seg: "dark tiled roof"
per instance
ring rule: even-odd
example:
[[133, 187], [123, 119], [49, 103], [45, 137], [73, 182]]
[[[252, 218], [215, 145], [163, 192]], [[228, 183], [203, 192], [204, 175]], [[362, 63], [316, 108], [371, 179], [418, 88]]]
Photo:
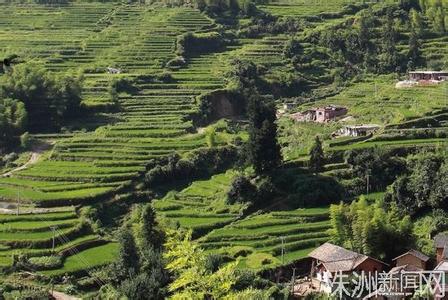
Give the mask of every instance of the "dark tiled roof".
[[[344, 271], [349, 271], [355, 268], [363, 262], [368, 259], [374, 259], [365, 255], [351, 251], [336, 245], [329, 243], [324, 243], [324, 244], [312, 251], [308, 256], [312, 258], [319, 260], [325, 267], [329, 272]], [[383, 262], [375, 260], [383, 264]]]
[[360, 254], [333, 244], [329, 243], [324, 243], [319, 247], [313, 250], [309, 255], [310, 257], [315, 258], [323, 262], [328, 262], [342, 260], [354, 259], [360, 255]]
[[435, 247], [438, 248], [444, 248], [448, 243], [448, 233], [438, 233], [434, 238]]
[[412, 255], [416, 257], [425, 262], [429, 260], [430, 258], [424, 254], [416, 250], [412, 249], [407, 252], [393, 259], [393, 260], [397, 260], [399, 258], [408, 254]]

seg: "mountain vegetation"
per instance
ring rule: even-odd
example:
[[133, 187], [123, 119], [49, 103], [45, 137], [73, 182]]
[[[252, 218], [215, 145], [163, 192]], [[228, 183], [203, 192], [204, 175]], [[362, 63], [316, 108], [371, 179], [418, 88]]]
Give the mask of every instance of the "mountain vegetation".
[[[0, 5], [0, 80], [0, 292], [5, 299], [44, 299], [54, 290], [88, 299], [283, 299], [291, 297], [292, 266], [304, 266], [303, 259], [315, 248], [328, 241], [387, 262], [411, 248], [434, 257], [433, 236], [448, 231], [448, 168], [448, 82], [441, 81], [410, 82], [409, 72], [448, 70], [448, 3], [444, 0], [319, 1], [311, 4], [298, 0], [91, 1], [45, 0], [9, 1]], [[307, 114], [330, 107], [347, 109], [347, 114], [319, 123]], [[347, 134], [351, 128], [372, 126], [372, 132]]]

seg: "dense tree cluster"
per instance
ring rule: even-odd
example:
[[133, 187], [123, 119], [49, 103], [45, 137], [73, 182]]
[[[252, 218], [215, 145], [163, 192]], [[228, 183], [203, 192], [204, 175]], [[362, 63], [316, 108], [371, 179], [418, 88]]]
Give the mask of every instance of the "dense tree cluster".
[[383, 190], [405, 171], [405, 161], [400, 157], [395, 155], [390, 151], [380, 148], [370, 148], [362, 150], [353, 150], [346, 153], [345, 159], [351, 168], [355, 177], [358, 178], [359, 182], [358, 186], [360, 187], [358, 194], [366, 191], [367, 190], [371, 192], [374, 191]]
[[315, 140], [315, 141], [310, 151], [309, 167], [312, 172], [317, 173], [322, 172], [325, 164], [325, 157], [324, 152], [322, 147], [322, 143], [319, 137], [317, 136], [316, 135]]
[[14, 99], [6, 98], [0, 98], [0, 154], [4, 150], [9, 148], [13, 145], [16, 145], [18, 141], [18, 137], [26, 130], [27, 122], [27, 114], [24, 103], [20, 101]]
[[393, 258], [402, 253], [413, 245], [414, 240], [412, 223], [410, 217], [403, 215], [396, 205], [392, 204], [386, 208], [381, 200], [373, 204], [369, 204], [365, 198], [361, 197], [360, 199], [349, 204], [332, 205], [330, 208], [331, 226], [332, 224], [331, 234], [334, 242], [349, 249], [388, 261]]
[[413, 215], [427, 211], [429, 209], [448, 209], [448, 188], [446, 183], [448, 182], [448, 160], [446, 156], [439, 154], [430, 153], [426, 154], [422, 153], [408, 158], [406, 169], [405, 173], [396, 179], [388, 189], [386, 196], [386, 201], [393, 203], [397, 203], [398, 207], [407, 213]]
[[282, 158], [281, 157], [280, 148], [277, 139], [276, 111], [274, 102], [256, 95], [249, 98], [248, 108], [249, 122], [250, 122], [248, 147], [249, 153], [249, 161], [254, 167], [256, 174], [262, 174], [271, 171], [281, 163]]
[[197, 33], [188, 32], [181, 35], [177, 38], [176, 47], [176, 54], [180, 56], [187, 57], [194, 55], [199, 55], [199, 54], [218, 50], [222, 48], [225, 42], [224, 38], [221, 34], [217, 32]]
[[153, 187], [162, 184], [171, 183], [175, 180], [192, 180], [205, 177], [225, 170], [234, 164], [238, 159], [238, 153], [236, 148], [232, 146], [227, 146], [227, 147], [204, 149], [193, 152], [183, 158], [177, 154], [171, 155], [161, 160], [149, 162], [154, 165], [145, 175], [145, 181], [148, 186]]
[[[167, 294], [166, 287], [170, 279], [170, 275], [165, 268], [164, 261], [162, 254], [165, 237], [163, 231], [159, 228], [156, 218], [154, 210], [150, 204], [136, 208], [129, 219], [118, 232], [119, 250], [117, 261], [110, 268], [110, 273], [108, 275], [116, 293], [125, 296], [129, 299], [147, 299], [149, 300], [164, 299]], [[108, 296], [109, 291], [105, 288], [103, 292]]]
[[232, 204], [237, 202], [240, 203], [247, 203], [251, 205], [251, 209], [254, 210], [268, 206], [275, 203], [275, 199], [279, 196], [279, 192], [272, 179], [270, 176], [261, 176], [251, 179], [247, 177], [243, 176], [237, 176], [233, 181], [227, 194], [227, 203]]
[[79, 111], [81, 96], [81, 77], [77, 76], [71, 76], [64, 74], [54, 74], [49, 72], [41, 65], [37, 63], [31, 62], [17, 65], [0, 77], [0, 98], [9, 98], [18, 100], [24, 104], [27, 115], [27, 128], [29, 132], [58, 130], [65, 119], [75, 116]]

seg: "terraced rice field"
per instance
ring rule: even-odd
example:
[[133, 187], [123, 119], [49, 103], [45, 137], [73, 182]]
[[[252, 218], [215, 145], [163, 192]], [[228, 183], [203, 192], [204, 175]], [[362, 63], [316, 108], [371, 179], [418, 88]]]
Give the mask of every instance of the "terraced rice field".
[[[233, 178], [238, 174], [232, 170], [216, 175], [206, 180], [196, 181], [186, 188], [180, 191], [172, 191], [163, 198], [152, 203], [160, 215], [176, 222], [183, 228], [191, 229], [195, 238], [199, 238], [200, 245], [209, 253], [227, 253], [236, 258], [240, 256], [240, 266], [255, 269], [277, 266], [282, 263], [281, 246], [281, 239], [284, 238], [285, 253], [283, 259], [284, 263], [305, 257], [307, 253], [322, 243], [328, 240], [329, 218], [328, 208], [312, 208], [289, 211], [280, 211], [269, 213], [244, 216], [245, 205], [239, 204], [230, 205], [226, 203], [226, 196]], [[261, 265], [257, 265], [265, 258], [270, 259], [272, 263]], [[248, 257], [237, 254], [247, 252]]]
[[[113, 251], [109, 251], [99, 260], [94, 259], [89, 255], [91, 252], [99, 254], [102, 247], [116, 249], [116, 244], [107, 242], [103, 240], [92, 232], [88, 225], [83, 224], [76, 212], [70, 207], [66, 207], [44, 213], [24, 213], [19, 215], [11, 214], [4, 214], [0, 215], [0, 267], [7, 267], [13, 265], [14, 259], [19, 261], [21, 256], [30, 257], [36, 257], [58, 255], [63, 257], [63, 265], [55, 268], [48, 272], [52, 274], [62, 274], [69, 271], [75, 271], [73, 265], [75, 261], [78, 268], [87, 269], [103, 264], [107, 259], [112, 260]], [[78, 249], [87, 249], [80, 252]]]
[[236, 220], [241, 214], [244, 206], [240, 204], [230, 205], [226, 204], [226, 195], [230, 184], [236, 173], [231, 170], [226, 173], [215, 175], [208, 180], [196, 181], [186, 188], [178, 192], [174, 191], [170, 192], [167, 196], [154, 202], [154, 206], [160, 214], [178, 223], [182, 227], [191, 229], [196, 237], [203, 235], [216, 228], [222, 227]]
[[[172, 72], [172, 80], [168, 83], [156, 83], [146, 80], [136, 80], [136, 92], [132, 94], [121, 93], [118, 98], [118, 111], [114, 113], [98, 113], [98, 120], [91, 120], [98, 127], [94, 131], [69, 134], [50, 134], [36, 136], [43, 140], [50, 140], [56, 143], [53, 149], [43, 154], [37, 163], [8, 177], [0, 177], [0, 199], [14, 203], [18, 197], [22, 203], [47, 206], [59, 206], [107, 196], [128, 185], [144, 171], [148, 160], [176, 152], [181, 154], [207, 145], [203, 134], [195, 133], [190, 122], [185, 117], [196, 108], [195, 96], [207, 91], [222, 87], [224, 83], [209, 66], [216, 61], [216, 54], [191, 58], [187, 66]], [[15, 6], [2, 5], [0, 12], [0, 43], [7, 45], [0, 50], [0, 55], [5, 56], [14, 53], [25, 59], [41, 60], [49, 70], [56, 72], [84, 71], [83, 104], [100, 109], [112, 105], [108, 90], [111, 81], [123, 77], [138, 79], [143, 75], [160, 74], [164, 69], [164, 64], [175, 56], [174, 48], [177, 35], [187, 31], [201, 30], [206, 27], [213, 28], [213, 22], [196, 10], [185, 8], [152, 8], [147, 6], [125, 5], [114, 3], [74, 3], [64, 7], [31, 5]], [[113, 261], [118, 244], [100, 240], [87, 226], [82, 226], [78, 216], [73, 209], [41, 214], [0, 215], [0, 266], [12, 266], [14, 255], [47, 256], [52, 254], [53, 235], [56, 239], [54, 252], [63, 256], [63, 265], [59, 268], [41, 271], [45, 275], [55, 276], [86, 270]], [[218, 213], [207, 212], [204, 208], [203, 215], [189, 221], [185, 211], [177, 211], [180, 224], [206, 228], [211, 224], [227, 224], [237, 216], [237, 210]], [[195, 198], [194, 188], [201, 186], [199, 182], [188, 191], [180, 193], [185, 202]], [[107, 74], [106, 67], [120, 68], [122, 74]], [[52, 230], [57, 225], [55, 236]], [[172, 210], [165, 213], [176, 213]]]
[[[254, 269], [260, 269], [270, 267], [295, 260], [305, 257], [308, 252], [329, 239], [329, 235], [327, 231], [330, 228], [328, 208], [309, 208], [290, 211], [282, 211], [260, 214], [255, 214], [219, 229], [215, 229], [204, 237], [200, 239], [200, 243], [203, 248], [210, 252], [218, 252], [230, 254], [236, 258], [240, 257], [242, 266]], [[268, 259], [269, 263], [259, 265], [264, 258]], [[282, 247], [284, 250], [284, 256], [282, 256]]]
[[[204, 135], [192, 132], [192, 123], [184, 118], [196, 108], [194, 97], [205, 91], [223, 87], [223, 81], [212, 73], [209, 66], [215, 55], [206, 55], [192, 58], [190, 63], [173, 74], [173, 83], [154, 83], [143, 80], [137, 82], [138, 93], [132, 94], [119, 94], [120, 112], [104, 115], [115, 120], [112, 124], [101, 126], [92, 132], [80, 133], [57, 140], [56, 147], [36, 164], [27, 169], [15, 173], [12, 178], [0, 178], [0, 197], [6, 199], [16, 198], [18, 189], [22, 199], [46, 205], [80, 202], [109, 194], [127, 185], [143, 171], [146, 163], [150, 159], [166, 155], [174, 151], [181, 153], [205, 146]], [[91, 9], [93, 5], [82, 3], [75, 3], [66, 7], [29, 6], [19, 7], [9, 7], [0, 13], [0, 41], [9, 44], [4, 53], [14, 53], [44, 60], [49, 69], [56, 71], [85, 70], [84, 104], [91, 106], [109, 104], [107, 90], [111, 80], [124, 76], [131, 78], [144, 74], [158, 74], [162, 72], [164, 63], [174, 57], [175, 36], [187, 31], [199, 30], [205, 27], [213, 27], [212, 21], [195, 10], [184, 8], [156, 8], [134, 5], [103, 4]], [[111, 75], [105, 72], [106, 67], [120, 68], [124, 73]], [[72, 34], [72, 28], [78, 28], [77, 22], [83, 25]], [[24, 36], [20, 39], [13, 39], [14, 36]], [[22, 34], [32, 30], [32, 35]], [[66, 35], [69, 30], [71, 35], [69, 40]], [[10, 26], [17, 21], [19, 26]]]
[[348, 4], [359, 3], [359, 1], [347, 0], [333, 0], [335, 1], [327, 0], [271, 0], [266, 4], [258, 6], [264, 10], [274, 15], [291, 17], [304, 16], [313, 16], [324, 12], [329, 13], [333, 12], [336, 13], [340, 11], [343, 6]]

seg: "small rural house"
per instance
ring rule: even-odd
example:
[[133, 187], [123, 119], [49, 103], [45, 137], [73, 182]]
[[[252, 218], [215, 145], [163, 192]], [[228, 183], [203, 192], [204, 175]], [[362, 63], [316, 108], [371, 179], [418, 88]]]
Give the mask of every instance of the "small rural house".
[[332, 289], [331, 281], [335, 273], [339, 272], [348, 273], [356, 272], [360, 273], [363, 271], [367, 273], [381, 272], [387, 266], [384, 262], [362, 254], [354, 252], [330, 243], [324, 243], [324, 244], [312, 251], [308, 256], [312, 259], [311, 272], [311, 278], [316, 279], [319, 284], [318, 290], [327, 293], [331, 293]]
[[315, 121], [319, 123], [324, 123], [332, 120], [340, 116], [347, 114], [348, 110], [344, 107], [332, 105], [329, 105], [329, 106], [317, 108], [315, 111]]
[[307, 110], [303, 112], [298, 112], [290, 115], [290, 118], [297, 122], [313, 122], [315, 118], [315, 111], [313, 110]]
[[329, 106], [314, 108], [301, 112], [296, 113], [289, 116], [294, 120], [300, 122], [308, 121], [312, 122], [325, 123], [347, 114], [348, 110], [344, 107], [333, 105], [329, 105]]
[[422, 86], [438, 84], [444, 81], [448, 80], [448, 71], [413, 71], [409, 73], [409, 80], [406, 80], [397, 82], [395, 86], [397, 89], [402, 88], [410, 88], [416, 86]]
[[347, 125], [343, 127], [340, 131], [340, 134], [344, 136], [351, 136], [355, 137], [360, 136], [366, 136], [372, 134], [377, 131], [380, 127], [379, 125], [373, 124], [366, 124], [364, 125]]
[[409, 72], [409, 79], [413, 81], [441, 81], [448, 80], [448, 71], [411, 71], [413, 72]]
[[428, 266], [428, 262], [430, 258], [424, 254], [416, 250], [412, 249], [407, 252], [397, 257], [392, 260], [395, 264], [395, 267], [398, 268], [409, 270], [426, 270]]

